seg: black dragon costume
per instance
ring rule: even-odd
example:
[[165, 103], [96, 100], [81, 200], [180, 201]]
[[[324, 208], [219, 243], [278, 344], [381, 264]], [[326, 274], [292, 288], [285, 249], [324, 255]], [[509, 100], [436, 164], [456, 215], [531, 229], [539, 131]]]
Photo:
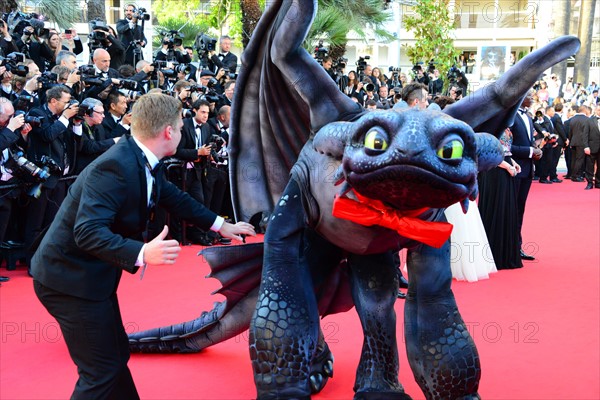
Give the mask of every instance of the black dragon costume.
[[243, 56], [231, 117], [230, 165], [233, 201], [237, 219], [248, 221], [259, 213], [268, 225], [264, 243], [207, 249], [202, 252], [211, 266], [211, 276], [220, 280], [226, 300], [192, 321], [129, 335], [132, 352], [194, 352], [233, 337], [250, 327], [250, 353], [258, 399], [306, 399], [322, 389], [333, 372], [333, 358], [320, 332], [319, 317], [356, 307], [363, 329], [364, 341], [354, 387], [355, 399], [409, 399], [398, 379], [399, 369], [394, 308], [398, 284], [392, 253], [407, 247], [410, 282], [405, 305], [405, 332], [407, 356], [415, 378], [428, 399], [478, 399], [480, 365], [476, 347], [463, 322], [452, 294], [449, 245], [451, 226], [444, 220], [444, 207], [477, 198], [477, 172], [497, 166], [502, 160], [502, 149], [496, 138], [511, 123], [523, 97], [543, 71], [577, 52], [580, 40], [563, 36], [520, 61], [495, 82], [439, 112], [408, 109], [365, 113], [341, 92], [319, 64], [301, 46], [316, 10], [316, 0], [282, 0], [272, 2], [260, 21]]

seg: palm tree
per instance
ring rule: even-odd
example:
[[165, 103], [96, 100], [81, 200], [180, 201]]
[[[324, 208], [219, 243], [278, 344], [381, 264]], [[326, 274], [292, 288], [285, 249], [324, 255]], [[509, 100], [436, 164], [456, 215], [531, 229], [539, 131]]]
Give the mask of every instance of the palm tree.
[[18, 4], [16, 0], [0, 0], [0, 13], [8, 13], [18, 9]]
[[242, 14], [242, 39], [243, 47], [246, 47], [255, 28], [262, 14], [261, 8], [259, 4], [258, 0], [240, 0], [240, 6]]
[[[571, 11], [571, 0], [555, 0], [553, 3], [553, 8], [552, 13], [554, 20], [554, 35], [557, 37], [569, 34]], [[552, 67], [552, 73], [556, 74], [561, 82], [566, 82], [567, 66], [567, 60], [566, 60]]]
[[585, 87], [588, 83], [591, 57], [591, 49], [593, 30], [594, 15], [596, 7], [596, 0], [581, 0], [581, 3], [579, 15], [579, 27], [578, 36], [581, 41], [581, 48], [575, 57], [575, 69], [574, 76], [575, 82], [581, 82]]

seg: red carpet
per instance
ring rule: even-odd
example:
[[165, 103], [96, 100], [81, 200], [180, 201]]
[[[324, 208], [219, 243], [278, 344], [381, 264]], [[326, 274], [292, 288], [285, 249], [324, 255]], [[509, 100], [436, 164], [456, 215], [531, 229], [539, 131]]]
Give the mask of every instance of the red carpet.
[[[519, 270], [500, 271], [487, 280], [474, 283], [454, 282], [453, 286], [463, 317], [468, 323], [480, 353], [483, 373], [479, 393], [486, 399], [600, 399], [600, 253], [600, 190], [583, 191], [584, 184], [565, 182], [559, 185], [540, 185], [534, 182], [525, 218], [524, 239], [537, 259]], [[56, 324], [35, 298], [31, 282], [22, 267], [14, 271], [0, 270], [0, 274], [12, 277], [0, 289], [0, 399], [68, 399], [76, 379], [76, 369], [70, 360]], [[247, 333], [195, 355], [133, 355], [129, 364], [142, 399], [249, 399], [255, 396], [247, 347]], [[185, 249], [176, 266], [147, 269], [144, 279], [126, 274], [119, 289], [123, 318], [129, 331], [189, 320], [209, 308], [214, 300], [208, 293], [218, 287], [218, 281], [203, 279], [209, 269], [195, 254], [201, 248], [194, 246]], [[361, 330], [355, 312], [351, 312], [326, 318], [321, 323], [335, 357], [335, 376], [316, 399], [351, 399], [356, 364], [362, 343]], [[399, 350], [401, 358], [400, 378], [407, 392], [417, 399], [423, 398], [411, 375], [402, 343]], [[401, 344], [403, 301], [397, 303], [399, 338]]]

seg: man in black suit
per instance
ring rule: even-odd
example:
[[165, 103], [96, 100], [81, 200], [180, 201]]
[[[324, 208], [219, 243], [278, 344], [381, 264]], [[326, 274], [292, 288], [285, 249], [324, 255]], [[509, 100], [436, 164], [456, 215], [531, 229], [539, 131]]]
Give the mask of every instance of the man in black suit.
[[[585, 169], [585, 176], [587, 183], [586, 190], [591, 190], [594, 186], [594, 179], [595, 181], [595, 187], [600, 189], [600, 130], [598, 114], [598, 106], [596, 110], [596, 115], [592, 115], [592, 110], [589, 106], [585, 106], [584, 113], [588, 117], [589, 129], [589, 133], [586, 147], [584, 149], [584, 153], [586, 154]], [[595, 179], [594, 176], [594, 170], [595, 172]]]
[[113, 89], [109, 94], [105, 102], [107, 110], [105, 117], [102, 122], [103, 129], [107, 138], [116, 138], [129, 133], [132, 114], [127, 112], [128, 106], [126, 97], [117, 90]]
[[[28, 115], [43, 118], [42, 124], [32, 129], [28, 136], [27, 158], [32, 162], [41, 163], [44, 156], [51, 159], [61, 170], [51, 172], [51, 176], [43, 183], [41, 195], [36, 199], [30, 199], [25, 226], [25, 247], [29, 249], [34, 240], [44, 228], [52, 222], [65, 196], [67, 185], [65, 181], [59, 181], [60, 177], [71, 173], [76, 163], [77, 153], [79, 149], [82, 130], [81, 123], [71, 119], [78, 113], [78, 105], [70, 104], [71, 96], [71, 90], [62, 84], [46, 91], [46, 103], [40, 107], [31, 109]], [[28, 261], [33, 253], [28, 252]]]
[[209, 62], [209, 68], [212, 72], [216, 73], [219, 68], [223, 68], [228, 69], [230, 74], [235, 74], [236, 72], [238, 60], [236, 55], [230, 52], [231, 44], [231, 38], [225, 35], [220, 38], [220, 54], [214, 54], [214, 52], [211, 52]]
[[125, 8], [125, 19], [119, 20], [116, 25], [119, 38], [125, 48], [125, 57], [124, 64], [127, 64], [135, 66], [137, 62], [143, 59], [143, 54], [140, 48], [145, 47], [147, 40], [141, 27], [138, 23], [137, 7], [133, 4], [127, 4]]
[[549, 116], [554, 128], [555, 133], [558, 135], [557, 143], [558, 145], [554, 148], [553, 159], [553, 164], [550, 171], [550, 177], [552, 182], [563, 182], [558, 178], [557, 171], [557, 166], [563, 149], [568, 146], [568, 141], [567, 132], [562, 120], [561, 116], [563, 109], [563, 103], [559, 103], [553, 107], [551, 106], [547, 107], [546, 112], [547, 116]]
[[132, 135], [125, 137], [86, 168], [71, 187], [68, 196], [31, 261], [36, 295], [52, 316], [58, 321], [70, 355], [78, 368], [79, 377], [71, 399], [140, 399], [127, 364], [129, 357], [128, 339], [122, 321], [116, 292], [123, 271], [135, 274], [140, 267], [174, 264], [181, 249], [175, 240], [165, 240], [168, 233], [168, 227], [154, 229], [152, 222], [155, 208], [159, 205], [178, 217], [184, 218], [203, 228], [218, 231], [224, 236], [240, 240], [242, 234], [254, 235], [252, 225], [242, 222], [231, 225], [166, 180], [158, 159], [174, 154], [181, 137], [181, 103], [161, 93], [142, 96], [135, 104], [132, 123]]
[[555, 152], [554, 150], [558, 148], [558, 135], [556, 135], [554, 128], [549, 116], [545, 115], [546, 109], [541, 108], [536, 111], [534, 123], [534, 128], [537, 132], [536, 136], [542, 138], [538, 147], [541, 147], [543, 155], [538, 164], [539, 166], [539, 170], [537, 174], [539, 177], [539, 183], [544, 184], [561, 183], [562, 181], [557, 179], [555, 172], [552, 176], [552, 168], [554, 164], [554, 158]]
[[583, 182], [586, 154], [585, 148], [589, 148], [589, 142], [588, 144], [590, 126], [589, 119], [582, 110], [587, 106], [575, 106], [572, 107], [576, 114], [568, 120], [569, 132], [569, 140], [572, 154], [571, 175], [571, 179], [575, 182]]
[[[203, 100], [198, 100], [193, 104], [192, 108], [195, 113], [194, 118], [186, 118], [183, 120], [182, 137], [175, 154], [175, 158], [185, 161], [185, 190], [190, 196], [199, 202], [206, 205], [205, 200], [205, 188], [207, 177], [207, 172], [208, 158], [211, 152], [210, 146], [208, 145], [211, 133], [209, 125], [207, 123], [209, 111], [209, 103]], [[193, 242], [204, 245], [208, 245], [212, 244], [212, 240], [208, 238], [205, 233], [192, 230], [189, 235]], [[175, 176], [174, 180], [183, 186], [182, 176]]]
[[[533, 178], [534, 172], [533, 161], [542, 158], [542, 151], [535, 144], [535, 131], [532, 120], [526, 110], [532, 105], [532, 91], [523, 100], [521, 105], [515, 118], [514, 123], [510, 128], [513, 134], [513, 141], [511, 149], [514, 160], [521, 166], [521, 172], [515, 178], [516, 185], [518, 221], [518, 229], [519, 241], [521, 245], [523, 243], [521, 234], [526, 202]], [[521, 249], [520, 254], [522, 259], [529, 260], [535, 260], [534, 256], [527, 254]]]

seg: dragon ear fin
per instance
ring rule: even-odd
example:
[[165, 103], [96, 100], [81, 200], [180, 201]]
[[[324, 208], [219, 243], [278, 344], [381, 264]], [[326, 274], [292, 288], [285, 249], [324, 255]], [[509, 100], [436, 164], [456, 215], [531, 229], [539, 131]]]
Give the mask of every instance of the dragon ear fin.
[[464, 214], [466, 214], [468, 211], [470, 198], [466, 198], [461, 201], [461, 207]]

